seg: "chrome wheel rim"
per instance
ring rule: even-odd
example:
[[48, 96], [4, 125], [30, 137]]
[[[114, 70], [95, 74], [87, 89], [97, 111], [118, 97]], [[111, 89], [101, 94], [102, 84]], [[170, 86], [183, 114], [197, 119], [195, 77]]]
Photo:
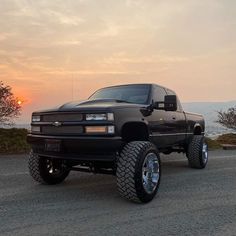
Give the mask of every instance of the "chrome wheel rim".
[[57, 167], [56, 166], [53, 162], [52, 160], [48, 159], [47, 158], [46, 164], [47, 170], [50, 175], [59, 175], [61, 173], [61, 169]]
[[154, 153], [148, 153], [145, 158], [143, 163], [142, 170], [142, 181], [144, 189], [148, 194], [152, 194], [156, 189], [159, 181], [160, 175], [160, 168], [158, 158], [156, 154]]
[[208, 160], [208, 147], [206, 143], [203, 143], [202, 152], [202, 159], [204, 164], [206, 164]]

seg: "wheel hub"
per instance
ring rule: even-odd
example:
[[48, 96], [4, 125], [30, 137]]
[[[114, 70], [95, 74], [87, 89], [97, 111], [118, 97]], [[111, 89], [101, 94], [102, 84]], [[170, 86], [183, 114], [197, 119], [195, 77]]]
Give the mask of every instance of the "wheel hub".
[[204, 163], [206, 163], [208, 160], [208, 147], [206, 143], [203, 143], [202, 152], [202, 158]]
[[148, 153], [145, 158], [143, 163], [142, 172], [142, 178], [143, 186], [146, 192], [150, 194], [154, 192], [158, 184], [160, 175], [159, 163], [157, 155], [154, 153]]
[[57, 175], [61, 173], [61, 169], [56, 165], [55, 164], [53, 161], [54, 160], [48, 159], [47, 160], [47, 169], [49, 174], [52, 175]]

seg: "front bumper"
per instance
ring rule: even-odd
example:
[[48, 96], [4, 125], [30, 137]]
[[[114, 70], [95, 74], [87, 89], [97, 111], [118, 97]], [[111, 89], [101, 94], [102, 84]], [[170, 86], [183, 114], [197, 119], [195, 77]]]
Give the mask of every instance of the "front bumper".
[[[90, 137], [86, 136], [48, 136], [44, 135], [28, 134], [27, 139], [28, 143], [30, 143], [32, 148], [34, 152], [40, 155], [55, 158], [59, 158], [71, 160], [97, 161], [114, 161], [116, 157], [116, 152], [120, 150], [123, 147], [124, 143], [120, 137], [100, 137], [96, 136]], [[59, 140], [61, 144], [61, 148], [59, 152], [49, 152], [45, 150], [45, 145], [48, 140]]]

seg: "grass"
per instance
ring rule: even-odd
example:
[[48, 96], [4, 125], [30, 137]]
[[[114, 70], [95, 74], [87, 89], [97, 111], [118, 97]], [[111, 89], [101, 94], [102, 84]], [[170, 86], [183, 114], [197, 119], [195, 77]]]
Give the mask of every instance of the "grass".
[[210, 139], [211, 138], [206, 138], [206, 141], [208, 145], [208, 147], [210, 150], [214, 149], [218, 149], [222, 148], [220, 143], [216, 140]]
[[225, 144], [236, 145], [236, 134], [230, 133], [229, 134], [225, 134], [221, 135], [215, 140], [208, 138], [206, 138], [206, 141], [210, 149], [218, 149], [223, 147], [220, 145]]
[[30, 147], [27, 142], [26, 139], [28, 131], [25, 129], [19, 129], [15, 128], [7, 129], [0, 128], [0, 154], [16, 154], [25, 153], [29, 151], [30, 149]]

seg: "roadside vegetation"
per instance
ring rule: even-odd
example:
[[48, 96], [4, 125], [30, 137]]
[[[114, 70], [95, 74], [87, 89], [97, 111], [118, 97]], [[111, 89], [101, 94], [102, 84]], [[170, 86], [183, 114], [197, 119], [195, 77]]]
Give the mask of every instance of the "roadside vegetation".
[[27, 133], [28, 131], [25, 129], [19, 129], [15, 128], [7, 129], [0, 128], [0, 154], [17, 154], [29, 152], [30, 148], [26, 141]]
[[6, 85], [1, 81], [0, 82], [0, 125], [3, 126], [10, 126], [14, 124], [14, 119], [18, 118], [20, 116], [22, 107], [21, 108], [21, 104], [22, 102], [17, 98], [16, 98], [12, 92], [12, 88], [10, 86]]
[[[10, 127], [14, 125], [14, 120], [20, 116], [21, 114], [22, 106], [21, 108], [22, 101], [15, 97], [12, 91], [12, 88], [1, 81], [0, 82], [0, 127]], [[0, 128], [0, 154], [11, 154], [24, 153], [28, 152], [30, 148], [26, 141], [27, 133], [28, 132], [26, 129], [8, 128], [10, 129]]]
[[206, 141], [208, 145], [208, 148], [211, 150], [215, 149], [219, 149], [222, 148], [220, 143], [216, 140], [214, 140], [210, 138], [206, 138]]
[[236, 133], [234, 134], [232, 133], [228, 133], [230, 134], [225, 134], [220, 136], [217, 138], [217, 142], [219, 142], [221, 144], [227, 144], [236, 145]]
[[230, 108], [226, 111], [218, 111], [218, 120], [216, 122], [227, 128], [232, 129], [236, 131], [236, 106]]
[[223, 144], [236, 145], [236, 134], [232, 133], [228, 133], [230, 134], [225, 134], [221, 135], [216, 139], [206, 138], [206, 140], [210, 149], [217, 149], [222, 148], [222, 146]]

